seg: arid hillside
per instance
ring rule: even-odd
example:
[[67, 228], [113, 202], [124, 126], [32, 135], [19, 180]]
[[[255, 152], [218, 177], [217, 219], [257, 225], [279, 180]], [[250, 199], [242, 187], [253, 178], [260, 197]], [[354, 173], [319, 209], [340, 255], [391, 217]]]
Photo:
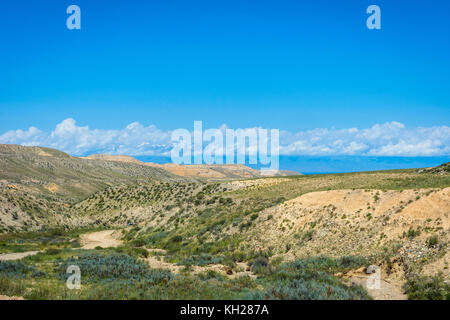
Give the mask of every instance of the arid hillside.
[[240, 179], [260, 177], [260, 172], [242, 165], [191, 165], [185, 166], [173, 164], [162, 165], [142, 162], [129, 156], [93, 155], [86, 158], [76, 158], [55, 149], [36, 147], [26, 147], [15, 145], [0, 145], [0, 226], [0, 231], [27, 231], [36, 230], [41, 227], [85, 225], [91, 223], [86, 215], [81, 216], [82, 212], [72, 210], [72, 206], [89, 196], [107, 188], [134, 185], [141, 183], [190, 181], [202, 181]]
[[138, 164], [88, 160], [72, 157], [67, 154], [53, 149], [36, 147], [25, 147], [14, 145], [0, 145], [0, 230], [6, 231], [33, 230], [45, 226], [67, 225], [72, 226], [80, 223], [76, 214], [69, 213], [70, 206], [90, 195], [109, 186], [134, 184], [140, 181], [177, 181], [182, 179], [162, 169], [142, 166]]
[[[221, 165], [181, 165], [169, 163], [165, 164], [159, 164], [147, 162], [143, 162], [129, 156], [121, 155], [95, 154], [82, 159], [101, 160], [120, 162], [131, 163], [163, 169], [175, 175], [188, 178], [215, 180], [242, 179], [255, 178], [262, 176], [259, 170], [252, 169], [244, 165], [227, 164]], [[292, 171], [281, 171], [273, 172], [273, 176], [279, 176], [300, 175], [302, 174]]]
[[25, 147], [14, 145], [0, 145], [0, 180], [12, 183], [26, 185], [41, 191], [74, 198], [86, 196], [109, 185], [116, 185], [123, 182], [133, 182], [150, 179], [163, 180], [176, 180], [176, 177], [164, 170], [156, 168], [143, 166], [133, 163], [91, 160], [76, 158], [62, 152], [53, 149], [36, 147]]
[[[204, 277], [202, 272], [218, 272], [227, 279], [234, 279], [237, 275], [250, 276], [251, 288], [259, 287], [251, 281], [261, 279], [267, 285], [275, 274], [280, 277], [295, 266], [306, 268], [322, 279], [314, 265], [319, 262], [323, 270], [346, 283], [364, 283], [369, 265], [381, 268], [386, 291], [369, 292], [375, 298], [400, 299], [416, 297], [415, 287], [426, 288], [429, 283], [437, 283], [445, 289], [449, 280], [450, 175], [447, 164], [435, 168], [320, 175], [277, 177], [254, 177], [251, 170], [243, 166], [185, 166], [144, 164], [130, 157], [94, 156], [95, 160], [74, 158], [52, 149], [0, 146], [0, 235], [0, 249], [10, 254], [27, 247], [31, 253], [45, 246], [39, 239], [46, 239], [49, 232], [65, 239], [60, 246], [66, 246], [69, 236], [81, 230], [95, 230], [110, 235], [113, 229], [118, 251], [134, 252], [153, 268], [157, 266], [180, 274], [195, 269], [199, 277]], [[349, 291], [341, 297], [363, 297], [365, 293], [342, 287]], [[94, 240], [90, 245], [82, 250], [97, 250]], [[273, 292], [269, 291], [256, 298], [272, 296]]]

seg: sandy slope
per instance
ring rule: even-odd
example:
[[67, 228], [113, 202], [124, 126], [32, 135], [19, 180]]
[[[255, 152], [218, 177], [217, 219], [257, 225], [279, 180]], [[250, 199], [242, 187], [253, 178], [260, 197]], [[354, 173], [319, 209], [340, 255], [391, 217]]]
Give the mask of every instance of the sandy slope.
[[97, 247], [107, 248], [110, 247], [116, 247], [122, 244], [122, 241], [117, 239], [116, 230], [106, 230], [104, 231], [96, 232], [84, 234], [80, 236], [81, 243], [82, 245], [82, 249], [93, 249]]
[[[317, 254], [319, 249], [321, 254], [329, 254], [337, 256], [369, 253], [390, 240], [396, 240], [411, 228], [415, 229], [428, 227], [433, 230], [439, 230], [444, 243], [450, 224], [450, 187], [440, 190], [415, 190], [393, 191], [369, 190], [337, 190], [308, 193], [279, 205], [265, 210], [260, 213], [260, 220], [252, 232], [250, 240], [256, 248], [270, 246], [284, 251], [286, 243], [292, 242], [293, 248], [298, 244], [302, 243], [300, 250], [291, 251], [288, 255]], [[301, 236], [311, 230], [313, 234], [312, 240], [301, 242]], [[432, 233], [421, 232], [420, 239], [427, 237]], [[300, 237], [296, 240], [296, 234]]]

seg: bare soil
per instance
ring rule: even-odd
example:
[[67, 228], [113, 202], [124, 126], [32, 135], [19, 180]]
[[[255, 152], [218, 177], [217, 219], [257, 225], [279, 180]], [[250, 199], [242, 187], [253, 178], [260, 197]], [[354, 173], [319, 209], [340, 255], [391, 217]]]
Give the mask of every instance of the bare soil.
[[21, 260], [20, 259], [26, 258], [24, 257], [35, 255], [41, 251], [29, 251], [27, 252], [16, 253], [0, 254], [0, 261]]
[[82, 249], [93, 249], [97, 247], [107, 248], [110, 247], [117, 247], [121, 245], [122, 241], [118, 239], [118, 233], [114, 230], [106, 230], [102, 231], [84, 234], [80, 236], [82, 247]]

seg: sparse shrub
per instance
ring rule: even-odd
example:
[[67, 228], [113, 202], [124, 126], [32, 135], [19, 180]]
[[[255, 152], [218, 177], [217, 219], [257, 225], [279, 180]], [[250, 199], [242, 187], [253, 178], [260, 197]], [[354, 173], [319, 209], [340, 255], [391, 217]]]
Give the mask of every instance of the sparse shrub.
[[410, 228], [406, 234], [407, 237], [412, 239], [413, 238], [414, 238], [420, 235], [420, 231], [419, 229], [415, 230], [411, 228]]
[[380, 198], [380, 196], [379, 198], [380, 194], [381, 193], [377, 192], [374, 197], [374, 202], [377, 202]]
[[313, 230], [310, 230], [306, 231], [306, 232], [302, 234], [301, 238], [302, 242], [307, 242], [312, 240], [315, 233], [315, 231]]
[[45, 250], [45, 254], [50, 255], [56, 255], [60, 253], [61, 251], [61, 249], [55, 248], [47, 248], [49, 249]]
[[182, 236], [178, 235], [174, 236], [169, 240], [174, 243], [179, 243], [183, 241], [183, 240]]
[[286, 201], [286, 198], [284, 197], [279, 197], [276, 201], [277, 204], [280, 204]]
[[225, 205], [229, 205], [233, 204], [233, 200], [230, 198], [220, 198], [219, 201], [219, 203]]
[[433, 247], [437, 245], [439, 241], [438, 237], [435, 235], [430, 237], [426, 240], [426, 242], [428, 246], [429, 247]]
[[146, 239], [147, 246], [148, 245], [153, 245], [159, 242], [168, 236], [166, 232], [156, 232], [152, 234]]
[[213, 279], [220, 281], [222, 281], [226, 280], [226, 277], [223, 275], [213, 270], [207, 270], [207, 271], [200, 274], [199, 273], [199, 278], [204, 281], [205, 281]]
[[140, 248], [134, 248], [133, 250], [134, 252], [137, 256], [147, 258], [149, 256], [149, 252], [146, 249], [142, 248], [138, 247]]
[[252, 222], [250, 221], [246, 222], [243, 222], [239, 227], [240, 231], [242, 231], [249, 228], [252, 224]]
[[189, 257], [184, 259], [180, 262], [179, 261], [178, 265], [191, 265], [204, 266], [212, 264], [224, 264], [226, 259], [224, 256], [212, 256], [211, 254], [207, 253], [203, 253], [199, 255], [193, 255]]
[[291, 250], [292, 246], [290, 243], [287, 243], [286, 246], [286, 252], [289, 252]]
[[247, 255], [243, 252], [241, 251], [237, 251], [233, 253], [233, 259], [236, 261], [241, 262], [245, 260]]
[[251, 269], [253, 273], [261, 275], [270, 273], [271, 271], [271, 269], [268, 258], [264, 256], [258, 256], [250, 263]]
[[72, 240], [70, 243], [71, 247], [73, 248], [77, 248], [81, 247], [81, 245], [78, 239], [74, 239], [76, 240]]
[[345, 271], [357, 268], [368, 264], [368, 262], [367, 258], [360, 256], [345, 256], [338, 259], [338, 268], [343, 271]]
[[135, 239], [137, 240], [133, 240], [131, 243], [132, 246], [137, 247], [141, 247], [145, 246], [146, 243], [144, 239]]

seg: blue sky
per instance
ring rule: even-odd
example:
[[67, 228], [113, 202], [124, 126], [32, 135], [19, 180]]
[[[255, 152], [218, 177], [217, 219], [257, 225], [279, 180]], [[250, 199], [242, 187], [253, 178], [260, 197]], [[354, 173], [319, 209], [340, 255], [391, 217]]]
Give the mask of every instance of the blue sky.
[[[450, 1], [360, 1], [83, 1], [39, 1], [7, 0], [2, 2], [0, 13], [0, 132], [33, 126], [49, 131], [62, 120], [71, 117], [81, 124], [103, 129], [123, 127], [134, 121], [167, 129], [192, 126], [192, 121], [199, 118], [212, 127], [225, 123], [231, 127], [245, 127], [258, 125], [296, 131], [324, 127], [365, 127], [389, 121], [399, 121], [408, 126], [448, 125], [450, 114]], [[77, 3], [82, 10], [82, 31], [68, 31], [65, 24], [67, 5]], [[371, 4], [378, 4], [382, 12], [382, 30], [367, 30], [365, 9]]]
[[[376, 124], [390, 129], [383, 135], [393, 147], [413, 132], [414, 138], [405, 150], [426, 145], [431, 148], [417, 155], [448, 155], [450, 107], [450, 2], [445, 0], [415, 1], [406, 0], [276, 1], [97, 1], [74, 0], [42, 1], [3, 0], [0, 12], [0, 142], [29, 144], [33, 142], [47, 141], [57, 125], [66, 124], [73, 134], [80, 134], [79, 129], [88, 126], [90, 130], [125, 130], [134, 121], [146, 128], [155, 126], [163, 133], [178, 128], [192, 128], [193, 120], [202, 120], [206, 127], [218, 127], [223, 124], [233, 128], [266, 127], [306, 135], [317, 128], [328, 128], [331, 136], [338, 130], [355, 128], [371, 130]], [[66, 9], [72, 3], [81, 7], [82, 29], [73, 31], [66, 29]], [[381, 6], [382, 30], [367, 30], [365, 9], [372, 4]], [[389, 123], [401, 123], [405, 137], [392, 134]], [[47, 138], [38, 139], [28, 130], [32, 126], [45, 133]], [[429, 128], [425, 141], [419, 141], [423, 133], [418, 127]], [[67, 142], [49, 145], [70, 149]], [[438, 152], [429, 151], [439, 145]], [[62, 122], [70, 118], [77, 122]]]

